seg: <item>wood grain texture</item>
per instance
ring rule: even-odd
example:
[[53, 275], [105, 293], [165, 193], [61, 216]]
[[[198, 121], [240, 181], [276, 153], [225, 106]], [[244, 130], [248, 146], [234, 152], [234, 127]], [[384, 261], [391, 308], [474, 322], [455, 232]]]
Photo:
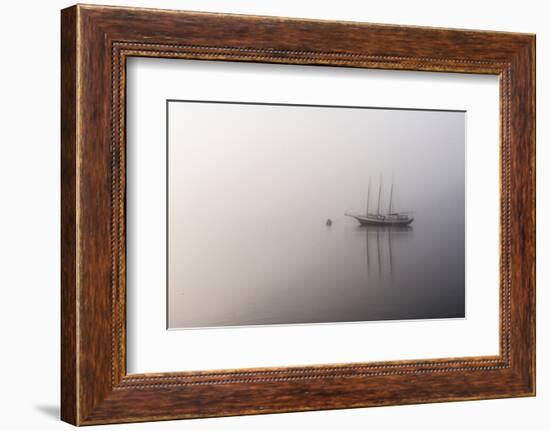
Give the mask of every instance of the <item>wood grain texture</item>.
[[76, 286], [76, 202], [76, 102], [77, 98], [76, 67], [77, 58], [76, 45], [76, 9], [72, 8], [62, 14], [61, 29], [61, 255], [62, 259], [61, 274], [61, 312], [62, 316], [61, 329], [61, 416], [63, 420], [72, 423], [77, 422], [77, 368], [77, 323], [76, 319], [77, 311]]
[[[230, 15], [77, 5], [62, 12], [62, 419], [76, 425], [372, 406], [535, 395], [535, 186], [534, 87], [535, 39], [533, 35]], [[279, 368], [126, 375], [125, 339], [126, 274], [125, 247], [126, 58], [136, 56], [312, 65], [495, 74], [500, 76], [501, 132], [501, 303], [500, 354], [496, 357], [441, 358], [428, 360]]]

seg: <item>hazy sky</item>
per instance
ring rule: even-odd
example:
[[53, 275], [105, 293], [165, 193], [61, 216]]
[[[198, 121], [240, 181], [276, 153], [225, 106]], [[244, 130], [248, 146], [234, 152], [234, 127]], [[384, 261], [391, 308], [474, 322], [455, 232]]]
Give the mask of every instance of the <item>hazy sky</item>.
[[[307, 248], [289, 246], [306, 224], [321, 224], [328, 218], [338, 222], [346, 211], [365, 213], [368, 181], [372, 177], [371, 209], [376, 207], [379, 176], [383, 175], [382, 211], [387, 211], [390, 184], [393, 176], [395, 186], [394, 209], [415, 212], [416, 223], [455, 227], [464, 236], [465, 162], [465, 112], [337, 108], [320, 107], [169, 102], [169, 319], [197, 306], [222, 286], [259, 285], [267, 274], [258, 268], [241, 270], [255, 253], [266, 254], [265, 262], [274, 262], [282, 251], [271, 245], [275, 238], [285, 238], [289, 253], [307, 253]], [[203, 293], [193, 301], [193, 289]], [[258, 238], [258, 243], [250, 242], [250, 238]]]
[[383, 201], [387, 200], [392, 176], [395, 184], [395, 198], [401, 209], [431, 213], [435, 216], [444, 216], [442, 210], [464, 209], [462, 199], [454, 205], [455, 200], [464, 196], [465, 112], [329, 108], [284, 106], [170, 102], [170, 176], [177, 179], [178, 188], [184, 196], [186, 218], [195, 223], [197, 215], [207, 223], [223, 214], [256, 219], [279, 217], [302, 211], [319, 211], [325, 216], [337, 216], [347, 210], [363, 211], [365, 205], [369, 176], [373, 181], [373, 195], [381, 173], [384, 178]]

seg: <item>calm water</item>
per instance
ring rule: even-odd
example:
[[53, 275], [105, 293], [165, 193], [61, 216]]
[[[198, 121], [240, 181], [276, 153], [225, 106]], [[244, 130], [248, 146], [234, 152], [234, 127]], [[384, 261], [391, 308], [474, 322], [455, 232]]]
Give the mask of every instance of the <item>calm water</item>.
[[[210, 270], [195, 275], [202, 281], [192, 289], [182, 289], [173, 299], [178, 312], [172, 314], [172, 327], [220, 326], [365, 321], [399, 319], [451, 318], [464, 317], [465, 308], [464, 297], [464, 225], [439, 220], [430, 220], [419, 211], [410, 227], [362, 227], [353, 219], [343, 216], [331, 217], [334, 223], [330, 227], [325, 225], [326, 218], [294, 217], [288, 220], [277, 220], [276, 228], [270, 229], [270, 225], [258, 226], [246, 236], [236, 237], [234, 231], [213, 225], [210, 233], [216, 235], [217, 241], [196, 252], [189, 265], [180, 266], [184, 272], [194, 272], [198, 266], [192, 264], [192, 260], [207, 258], [211, 263]], [[234, 264], [231, 268], [216, 266], [216, 262], [230, 255]], [[258, 248], [259, 237], [263, 247]]]

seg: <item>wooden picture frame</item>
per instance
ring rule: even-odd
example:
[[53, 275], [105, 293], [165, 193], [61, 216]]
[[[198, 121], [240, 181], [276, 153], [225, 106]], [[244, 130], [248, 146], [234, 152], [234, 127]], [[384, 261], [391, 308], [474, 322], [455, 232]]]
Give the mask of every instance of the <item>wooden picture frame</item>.
[[[535, 395], [535, 35], [524, 34], [415, 27], [111, 7], [78, 5], [62, 10], [61, 177], [62, 238], [61, 419], [75, 425], [83, 425], [330, 409], [527, 396]], [[491, 74], [500, 76], [501, 217], [500, 272], [500, 355], [492, 356], [278, 368], [144, 374], [126, 374], [125, 150], [125, 64], [128, 57], [135, 56], [403, 70]]]

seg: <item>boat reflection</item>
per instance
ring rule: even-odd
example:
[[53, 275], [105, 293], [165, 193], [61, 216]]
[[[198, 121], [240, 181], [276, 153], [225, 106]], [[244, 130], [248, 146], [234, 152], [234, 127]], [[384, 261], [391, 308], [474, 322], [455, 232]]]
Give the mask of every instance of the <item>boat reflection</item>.
[[[370, 225], [366, 225], [356, 228], [365, 231], [366, 247], [366, 252], [367, 274], [369, 274], [374, 264], [377, 269], [378, 278], [381, 278], [385, 270], [384, 255], [384, 244], [387, 244], [388, 266], [389, 275], [393, 278], [395, 260], [393, 246], [393, 242], [397, 240], [405, 239], [411, 235], [413, 231], [413, 227], [409, 225], [383, 226]], [[371, 257], [372, 252], [371, 248], [374, 248], [374, 255]], [[371, 262], [373, 257], [376, 262]]]

